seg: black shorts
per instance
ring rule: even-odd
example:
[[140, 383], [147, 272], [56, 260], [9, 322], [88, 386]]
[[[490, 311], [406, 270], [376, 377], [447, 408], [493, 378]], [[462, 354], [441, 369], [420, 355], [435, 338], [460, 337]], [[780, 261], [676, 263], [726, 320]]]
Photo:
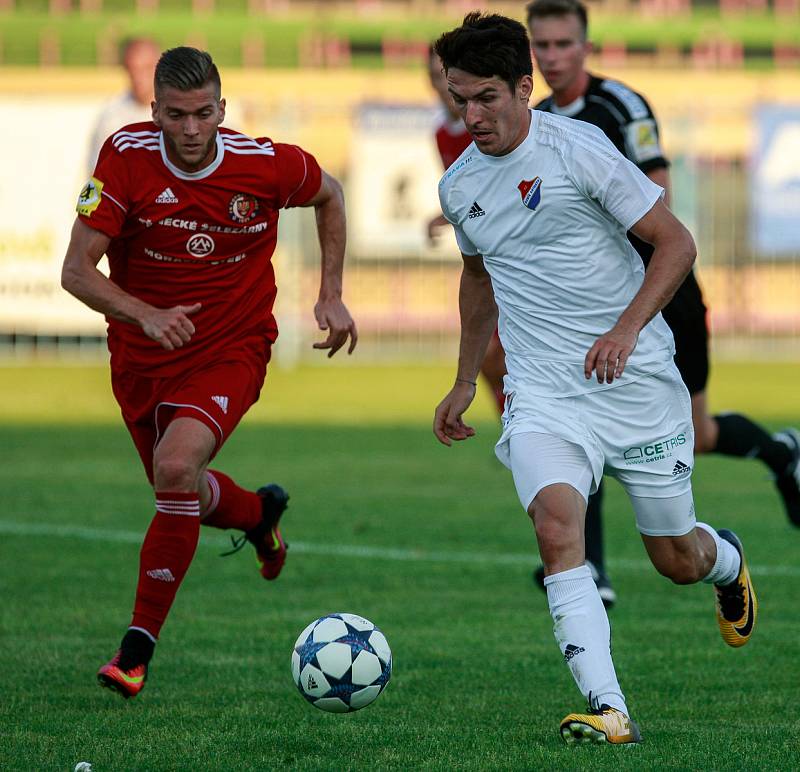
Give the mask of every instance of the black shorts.
[[704, 304], [701, 290], [692, 271], [680, 287], [671, 301], [662, 311], [663, 316], [673, 333], [676, 348], [675, 361], [683, 381], [691, 395], [706, 389], [709, 372], [709, 336], [707, 324], [707, 310]]

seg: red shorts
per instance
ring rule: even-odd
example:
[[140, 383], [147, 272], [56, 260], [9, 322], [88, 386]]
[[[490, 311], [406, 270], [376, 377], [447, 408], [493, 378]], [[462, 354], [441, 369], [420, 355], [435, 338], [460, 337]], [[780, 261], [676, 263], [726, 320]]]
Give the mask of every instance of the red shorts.
[[151, 378], [129, 372], [112, 372], [112, 388], [122, 413], [123, 418], [141, 458], [149, 480], [153, 483], [153, 456], [155, 448], [170, 422], [177, 417], [191, 417], [204, 423], [216, 436], [216, 444], [211, 458], [217, 453], [251, 405], [257, 401], [265, 376], [270, 353], [268, 348], [262, 357], [249, 352], [247, 356], [208, 364], [175, 376], [159, 378]]

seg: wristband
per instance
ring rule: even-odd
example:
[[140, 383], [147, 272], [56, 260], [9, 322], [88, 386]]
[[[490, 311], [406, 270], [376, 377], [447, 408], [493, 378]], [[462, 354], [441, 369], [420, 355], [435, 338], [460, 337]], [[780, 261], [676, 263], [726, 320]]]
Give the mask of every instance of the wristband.
[[464, 382], [469, 384], [475, 387], [477, 387], [477, 382], [466, 379], [460, 378], [456, 378], [456, 382]]

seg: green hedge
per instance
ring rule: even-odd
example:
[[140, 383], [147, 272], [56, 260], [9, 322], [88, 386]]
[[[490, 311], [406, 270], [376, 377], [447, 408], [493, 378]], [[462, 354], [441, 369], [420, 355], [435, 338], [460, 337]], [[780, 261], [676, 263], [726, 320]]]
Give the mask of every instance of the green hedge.
[[[128, 13], [107, 13], [83, 16], [77, 13], [54, 16], [44, 12], [0, 12], [0, 63], [7, 65], [36, 65], [39, 61], [41, 36], [48, 33], [58, 39], [61, 64], [68, 66], [89, 66], [97, 63], [97, 39], [110, 35], [115, 41], [131, 35], [146, 34], [154, 37], [165, 47], [182, 44], [194, 36], [202, 36], [220, 64], [229, 67], [242, 65], [241, 44], [244, 36], [263, 39], [266, 67], [292, 67], [298, 64], [298, 49], [303, 36], [324, 35], [342, 37], [355, 45], [351, 62], [356, 66], [381, 66], [380, 45], [383, 38], [417, 41], [429, 41], [458, 21], [458, 17], [426, 18], [421, 19], [380, 17], [368, 21], [323, 13], [312, 16], [295, 15], [272, 18], [248, 15], [243, 11], [247, 0], [236, 0], [234, 4], [226, 3], [226, 13], [207, 16], [164, 11], [151, 15], [135, 15]], [[800, 26], [769, 15], [757, 15], [725, 20], [714, 14], [696, 14], [691, 17], [668, 21], [634, 17], [614, 18], [597, 15], [592, 22], [591, 37], [596, 43], [621, 42], [637, 48], [652, 49], [665, 44], [687, 49], [698, 40], [719, 37], [740, 41], [751, 50], [770, 51], [775, 42], [800, 44]], [[181, 0], [162, 0], [161, 7], [185, 5]], [[105, 5], [126, 6], [124, 0]], [[46, 6], [46, 0], [26, 5]], [[241, 5], [242, 11], [227, 11]]]

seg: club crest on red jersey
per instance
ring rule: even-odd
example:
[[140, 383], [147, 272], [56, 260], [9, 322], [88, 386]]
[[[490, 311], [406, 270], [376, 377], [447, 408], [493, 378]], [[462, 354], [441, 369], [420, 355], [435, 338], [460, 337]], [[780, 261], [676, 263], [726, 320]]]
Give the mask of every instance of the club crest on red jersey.
[[232, 220], [238, 223], [243, 224], [252, 220], [257, 216], [259, 209], [259, 204], [255, 197], [242, 193], [236, 193], [231, 199], [229, 205], [229, 214]]
[[517, 187], [521, 195], [523, 204], [531, 210], [535, 210], [541, 199], [541, 178], [536, 177], [532, 180], [524, 180], [519, 183]]

